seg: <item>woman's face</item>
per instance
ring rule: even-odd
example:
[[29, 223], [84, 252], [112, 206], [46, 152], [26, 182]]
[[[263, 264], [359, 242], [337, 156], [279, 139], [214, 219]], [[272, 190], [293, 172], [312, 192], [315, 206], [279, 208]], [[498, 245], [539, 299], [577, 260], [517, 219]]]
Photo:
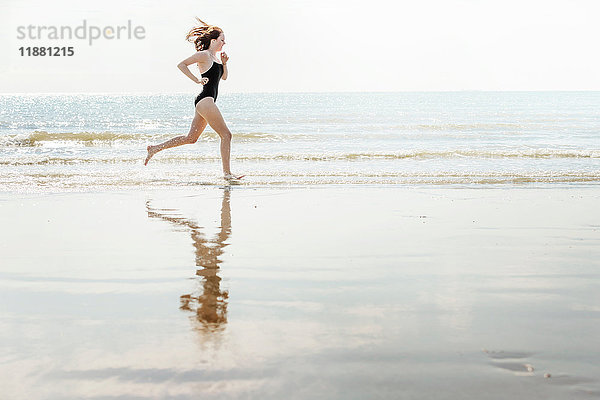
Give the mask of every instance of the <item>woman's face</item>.
[[223, 33], [222, 32], [216, 40], [215, 38], [216, 44], [216, 51], [221, 51], [223, 47], [225, 44], [225, 37]]

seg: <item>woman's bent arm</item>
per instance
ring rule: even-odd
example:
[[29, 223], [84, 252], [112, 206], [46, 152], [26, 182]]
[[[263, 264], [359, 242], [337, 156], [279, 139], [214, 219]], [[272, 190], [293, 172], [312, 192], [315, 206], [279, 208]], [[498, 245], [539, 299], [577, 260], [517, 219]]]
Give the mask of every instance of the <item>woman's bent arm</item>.
[[197, 77], [193, 74], [185, 64], [181, 63], [176, 66], [181, 70], [181, 71], [193, 81], [196, 83], [198, 83], [200, 82]]
[[189, 70], [188, 65], [200, 62], [205, 62], [208, 57], [206, 53], [199, 51], [181, 62], [177, 66], [183, 73], [196, 83], [200, 82], [196, 76]]
[[227, 61], [228, 63], [229, 57], [225, 52], [222, 52], [221, 55], [221, 60], [223, 67], [223, 73], [221, 78], [222, 80], [226, 80], [228, 76]]
[[222, 80], [226, 80], [228, 76], [228, 72], [227, 65], [225, 62], [223, 65], [223, 73], [221, 78]]

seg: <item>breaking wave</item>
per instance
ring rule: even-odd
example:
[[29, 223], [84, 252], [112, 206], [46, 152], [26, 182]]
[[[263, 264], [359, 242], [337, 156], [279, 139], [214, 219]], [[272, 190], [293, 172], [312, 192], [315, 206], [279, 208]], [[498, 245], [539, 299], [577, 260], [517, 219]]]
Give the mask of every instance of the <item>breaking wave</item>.
[[[88, 145], [109, 145], [113, 143], [131, 142], [136, 143], [149, 143], [168, 139], [182, 133], [155, 134], [139, 133], [95, 132], [59, 132], [35, 131], [34, 132], [21, 134], [11, 134], [0, 136], [0, 147], [29, 147], [40, 146], [47, 142], [61, 142], [82, 143]], [[298, 138], [306, 138], [310, 135], [280, 135], [258, 132], [234, 133], [235, 138], [244, 141], [284, 141], [291, 137]], [[202, 133], [200, 140], [218, 140], [218, 135], [214, 132], [210, 131], [206, 131]]]

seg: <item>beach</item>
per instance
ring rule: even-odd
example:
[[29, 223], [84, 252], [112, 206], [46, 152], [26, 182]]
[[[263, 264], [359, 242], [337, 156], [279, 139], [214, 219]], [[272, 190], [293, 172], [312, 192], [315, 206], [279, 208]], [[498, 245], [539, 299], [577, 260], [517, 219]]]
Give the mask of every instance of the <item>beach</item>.
[[194, 398], [331, 399], [399, 398], [406, 399], [583, 399], [600, 397], [600, 349], [596, 343], [600, 333], [600, 215], [597, 210], [600, 194], [597, 184], [550, 184], [524, 185], [326, 185], [268, 186], [223, 184], [137, 189], [3, 191], [0, 195], [0, 280], [2, 299], [0, 334], [0, 381], [3, 399], [190, 399]]
[[285, 2], [176, 1], [163, 8], [156, 2], [55, 2], [0, 0], [0, 245], [0, 400], [600, 400], [600, 54], [598, 50], [600, 1], [418, 2], [315, 0]]

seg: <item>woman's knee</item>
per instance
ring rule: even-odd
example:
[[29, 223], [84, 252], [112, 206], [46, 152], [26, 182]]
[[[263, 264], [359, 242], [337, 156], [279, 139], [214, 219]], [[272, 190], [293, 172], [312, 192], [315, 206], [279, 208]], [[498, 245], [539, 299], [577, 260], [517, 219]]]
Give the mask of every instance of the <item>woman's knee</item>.
[[189, 144], [193, 144], [196, 143], [199, 137], [199, 135], [198, 133], [194, 133], [192, 134], [188, 134], [185, 138], [185, 143]]
[[220, 136], [222, 140], [231, 141], [232, 137], [232, 133], [227, 129], [226, 131], [219, 132], [219, 136]]

